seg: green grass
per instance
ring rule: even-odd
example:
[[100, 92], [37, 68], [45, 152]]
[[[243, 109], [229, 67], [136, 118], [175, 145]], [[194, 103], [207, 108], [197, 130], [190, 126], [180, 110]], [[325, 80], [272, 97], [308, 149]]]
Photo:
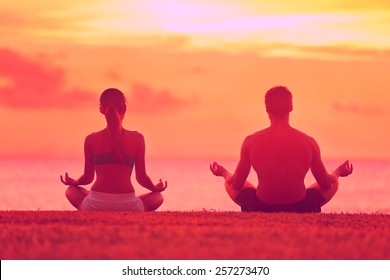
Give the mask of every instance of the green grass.
[[274, 259], [278, 260], [283, 259], [390, 259], [390, 215], [374, 214], [310, 214], [215, 212], [164, 212], [142, 213], [108, 212], [41, 211], [0, 211], [0, 259], [7, 259]]

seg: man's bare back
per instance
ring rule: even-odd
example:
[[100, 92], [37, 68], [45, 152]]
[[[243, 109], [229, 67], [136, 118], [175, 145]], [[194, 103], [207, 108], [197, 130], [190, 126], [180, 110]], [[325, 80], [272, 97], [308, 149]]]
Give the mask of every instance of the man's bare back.
[[282, 204], [293, 203], [301, 200], [305, 197], [306, 191], [304, 180], [306, 174], [310, 168], [312, 163], [313, 155], [318, 152], [317, 146], [314, 139], [303, 133], [287, 125], [282, 125], [278, 127], [271, 127], [257, 132], [246, 138], [243, 145], [247, 146], [246, 150], [249, 154], [249, 158], [252, 165], [257, 174], [258, 178], [257, 196], [264, 202], [272, 204]]

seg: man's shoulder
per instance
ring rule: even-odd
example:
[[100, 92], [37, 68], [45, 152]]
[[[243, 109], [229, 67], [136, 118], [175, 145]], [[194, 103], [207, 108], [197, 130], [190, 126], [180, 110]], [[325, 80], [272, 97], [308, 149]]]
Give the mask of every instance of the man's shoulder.
[[269, 127], [267, 128], [266, 128], [256, 131], [246, 137], [250, 137], [254, 138], [257, 137], [261, 137], [268, 134], [270, 129]]
[[250, 141], [254, 138], [258, 137], [261, 133], [261, 131], [257, 131], [253, 133], [246, 136], [244, 141]]
[[271, 141], [271, 142], [275, 140], [274, 136], [275, 137], [281, 137], [281, 134], [283, 138], [288, 138], [292, 137], [299, 141], [306, 142], [310, 144], [311, 145], [317, 146], [317, 142], [316, 141], [313, 137], [306, 133], [300, 130], [291, 127], [286, 133], [283, 133], [276, 136], [274, 132], [269, 128], [266, 128], [255, 132], [249, 135], [245, 138], [245, 141], [249, 143], [255, 143], [257, 144], [265, 142], [267, 143]]
[[263, 129], [255, 132], [245, 137], [244, 141], [244, 145], [249, 146], [253, 145], [254, 144], [262, 141], [262, 139], [266, 138], [267, 134], [267, 129]]
[[296, 134], [301, 136], [304, 137], [312, 139], [314, 139], [314, 138], [305, 132], [302, 131], [296, 128], [291, 127], [291, 131], [294, 133], [296, 133]]
[[309, 143], [309, 145], [313, 148], [317, 148], [318, 146], [317, 141], [313, 138], [315, 137], [313, 137], [308, 134], [304, 132], [294, 128], [295, 133], [298, 135], [308, 143]]
[[244, 139], [246, 139], [254, 141], [254, 140], [258, 141], [258, 140], [267, 138], [273, 134], [270, 132], [270, 128], [269, 127], [267, 128], [256, 131], [249, 135]]

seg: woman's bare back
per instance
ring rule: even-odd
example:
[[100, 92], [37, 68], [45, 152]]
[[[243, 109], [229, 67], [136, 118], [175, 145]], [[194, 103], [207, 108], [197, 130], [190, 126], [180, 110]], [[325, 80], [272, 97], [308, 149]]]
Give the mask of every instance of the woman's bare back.
[[130, 180], [139, 147], [139, 142], [140, 134], [134, 131], [130, 131], [123, 129], [120, 137], [121, 148], [124, 159], [122, 163], [115, 159], [109, 133], [106, 128], [105, 130], [90, 134], [87, 138], [86, 144], [90, 151], [97, 177], [96, 180], [91, 189], [96, 191], [114, 193], [123, 193], [134, 192], [134, 188], [132, 185]]

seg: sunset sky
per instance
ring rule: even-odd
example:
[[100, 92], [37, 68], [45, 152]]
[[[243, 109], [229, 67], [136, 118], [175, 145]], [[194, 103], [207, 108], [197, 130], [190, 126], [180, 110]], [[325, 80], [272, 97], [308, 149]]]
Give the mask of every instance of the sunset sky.
[[148, 157], [193, 157], [211, 158], [238, 157], [240, 146], [245, 136], [270, 124], [264, 109], [264, 92], [274, 85], [285, 85], [292, 91], [294, 98], [294, 110], [291, 116], [291, 125], [315, 137], [321, 147], [323, 156], [330, 158], [390, 158], [390, 1], [322, 0], [318, 1], [228, 0], [169, 0], [98, 0], [38, 1], [0, 0], [0, 156], [81, 157], [84, 137], [91, 132], [104, 128], [104, 118], [98, 111], [99, 95], [107, 87], [117, 87], [127, 95], [128, 111], [124, 124], [126, 128], [139, 131], [145, 135]]

